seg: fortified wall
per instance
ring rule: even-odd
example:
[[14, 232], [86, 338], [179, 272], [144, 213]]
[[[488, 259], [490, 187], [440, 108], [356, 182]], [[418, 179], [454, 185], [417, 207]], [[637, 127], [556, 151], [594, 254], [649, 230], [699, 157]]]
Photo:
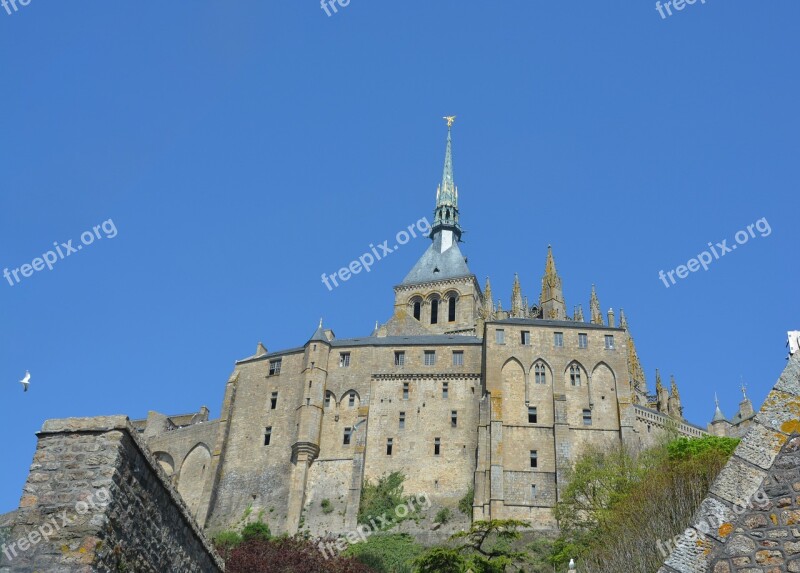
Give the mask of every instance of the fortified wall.
[[45, 422], [12, 529], [2, 548], [0, 572], [32, 573], [36, 571], [80, 572], [103, 571], [135, 571], [139, 573], [160, 573], [171, 571], [186, 573], [221, 573], [225, 567], [170, 481], [125, 416], [108, 417], [53, 420]]

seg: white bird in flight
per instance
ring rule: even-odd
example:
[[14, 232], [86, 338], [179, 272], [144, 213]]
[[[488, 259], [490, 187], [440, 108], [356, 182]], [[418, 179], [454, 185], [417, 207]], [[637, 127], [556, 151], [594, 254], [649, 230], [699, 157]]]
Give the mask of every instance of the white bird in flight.
[[19, 381], [23, 386], [24, 388], [24, 392], [27, 392], [28, 390], [30, 378], [31, 377], [29, 371], [26, 370], [26, 374], [25, 374], [24, 378]]

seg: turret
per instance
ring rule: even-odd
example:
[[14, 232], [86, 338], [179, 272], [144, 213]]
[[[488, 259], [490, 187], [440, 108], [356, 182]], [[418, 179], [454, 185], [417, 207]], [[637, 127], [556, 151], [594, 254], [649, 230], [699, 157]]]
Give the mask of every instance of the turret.
[[557, 272], [551, 246], [548, 245], [548, 248], [545, 271], [542, 280], [542, 288], [540, 296], [540, 305], [543, 319], [554, 320], [566, 320], [566, 305], [564, 299], [562, 285], [562, 281]]

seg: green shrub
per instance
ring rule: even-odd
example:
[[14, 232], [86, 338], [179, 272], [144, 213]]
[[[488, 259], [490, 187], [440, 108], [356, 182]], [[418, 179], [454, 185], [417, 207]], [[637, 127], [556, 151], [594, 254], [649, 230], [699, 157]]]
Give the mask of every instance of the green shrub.
[[269, 526], [260, 521], [246, 525], [243, 530], [241, 536], [243, 541], [247, 542], [255, 540], [260, 540], [267, 541], [271, 539], [271, 532]]
[[321, 506], [324, 514], [328, 514], [333, 513], [334, 509], [330, 500], [326, 498], [321, 501]]
[[434, 522], [438, 524], [446, 524], [450, 520], [451, 516], [451, 512], [449, 508], [441, 508], [437, 513], [435, 517]]
[[352, 556], [362, 563], [382, 573], [413, 573], [413, 561], [424, 552], [423, 546], [417, 544], [409, 534], [377, 534], [368, 538], [366, 542], [353, 544], [344, 552], [344, 556]]
[[470, 486], [470, 487], [463, 497], [459, 500], [458, 507], [460, 512], [470, 517], [472, 516], [474, 497], [474, 486]]
[[[382, 477], [375, 483], [365, 480], [361, 495], [361, 503], [359, 508], [358, 519], [358, 524], [369, 524], [371, 519], [384, 516], [394, 524], [402, 520], [396, 515], [395, 510], [398, 506], [406, 504], [410, 497], [404, 497], [403, 484], [405, 477], [401, 472], [394, 472], [386, 476]], [[412, 517], [416, 510], [416, 505], [411, 505], [413, 510], [406, 518]]]

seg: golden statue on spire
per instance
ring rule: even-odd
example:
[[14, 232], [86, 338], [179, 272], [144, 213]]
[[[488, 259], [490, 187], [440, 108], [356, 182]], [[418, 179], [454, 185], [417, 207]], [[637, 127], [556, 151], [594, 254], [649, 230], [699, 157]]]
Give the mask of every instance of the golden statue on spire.
[[456, 116], [447, 116], [443, 117], [447, 122], [448, 128], [451, 128], [456, 118]]

